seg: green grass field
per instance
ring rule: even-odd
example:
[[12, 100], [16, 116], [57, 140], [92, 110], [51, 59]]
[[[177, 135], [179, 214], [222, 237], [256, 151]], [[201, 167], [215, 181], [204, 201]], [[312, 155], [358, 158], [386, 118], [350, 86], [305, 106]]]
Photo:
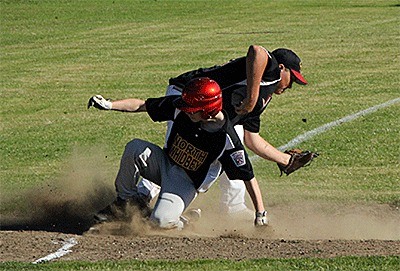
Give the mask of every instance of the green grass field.
[[136, 270], [163, 271], [174, 271], [178, 270], [199, 271], [217, 270], [236, 271], [240, 271], [244, 270], [249, 271], [265, 270], [278, 271], [294, 270], [298, 271], [325, 270], [367, 271], [374, 270], [384, 271], [387, 270], [397, 270], [398, 266], [399, 257], [370, 257], [366, 258], [348, 257], [333, 259], [274, 259], [252, 260], [236, 262], [225, 260], [216, 260], [212, 261], [208, 260], [186, 261], [175, 262], [171, 261], [132, 261], [110, 262], [86, 263], [54, 263], [42, 265], [38, 265], [14, 263], [7, 263], [3, 265], [5, 270], [19, 270], [23, 271], [38, 270], [64, 271], [83, 270], [117, 270], [132, 271]]
[[[191, 69], [215, 65], [245, 54], [250, 44], [259, 44], [270, 50], [280, 47], [291, 48], [302, 57], [304, 75], [310, 83], [307, 87], [295, 86], [284, 94], [274, 98], [263, 116], [262, 136], [275, 146], [283, 145], [297, 136], [322, 125], [371, 107], [400, 97], [400, 3], [396, 0], [380, 0], [322, 1], [318, 0], [254, 1], [215, 0], [211, 1], [78, 0], [74, 1], [60, 0], [0, 0], [1, 7], [0, 140], [0, 158], [1, 212], [10, 209], [3, 199], [14, 198], [17, 203], [22, 191], [62, 177], [76, 164], [91, 168], [105, 180], [113, 181], [124, 146], [127, 142], [136, 137], [163, 144], [164, 124], [153, 124], [145, 114], [127, 114], [86, 109], [87, 100], [96, 93], [114, 99], [131, 97], [144, 98], [163, 95], [169, 78]], [[396, 104], [343, 124], [302, 143], [297, 147], [319, 151], [320, 156], [311, 166], [286, 178], [279, 178], [279, 169], [273, 164], [258, 159], [254, 164], [257, 175], [263, 189], [268, 192], [267, 205], [281, 202], [309, 200], [359, 203], [384, 203], [400, 207], [400, 104]], [[268, 270], [370, 270], [390, 270], [396, 258], [371, 257], [330, 260], [266, 260], [257, 264], [274, 266]], [[208, 269], [205, 263], [182, 263], [178, 270], [253, 270], [250, 264], [221, 261], [210, 261]], [[170, 263], [161, 261], [149, 264], [139, 263], [133, 269], [122, 262], [119, 270], [172, 270]], [[82, 270], [113, 270], [117, 263], [82, 266]], [[79, 265], [65, 263], [61, 265], [50, 265], [52, 270], [72, 270]], [[33, 270], [48, 270], [46, 266], [37, 267]], [[15, 268], [25, 268], [23, 264], [15, 264]]]

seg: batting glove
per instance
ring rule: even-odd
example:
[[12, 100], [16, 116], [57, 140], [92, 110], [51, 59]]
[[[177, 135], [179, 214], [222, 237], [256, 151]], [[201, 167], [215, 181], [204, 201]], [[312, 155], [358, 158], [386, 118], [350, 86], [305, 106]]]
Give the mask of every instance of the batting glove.
[[112, 108], [112, 103], [109, 99], [105, 99], [103, 96], [99, 95], [95, 95], [89, 99], [87, 107], [88, 109], [92, 106], [98, 109], [103, 110], [111, 110]]
[[254, 222], [255, 226], [267, 226], [268, 224], [267, 212], [265, 211], [261, 212], [256, 212], [256, 217]]

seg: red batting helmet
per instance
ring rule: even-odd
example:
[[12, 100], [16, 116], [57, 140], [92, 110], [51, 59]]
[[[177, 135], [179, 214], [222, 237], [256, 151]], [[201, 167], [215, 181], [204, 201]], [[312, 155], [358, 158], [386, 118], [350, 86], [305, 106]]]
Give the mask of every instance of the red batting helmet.
[[195, 113], [202, 110], [202, 118], [206, 119], [214, 117], [218, 112], [222, 110], [222, 92], [217, 82], [209, 78], [205, 77], [201, 77], [190, 80], [185, 86], [182, 91], [182, 97], [178, 100], [176, 104], [177, 108], [187, 113]]

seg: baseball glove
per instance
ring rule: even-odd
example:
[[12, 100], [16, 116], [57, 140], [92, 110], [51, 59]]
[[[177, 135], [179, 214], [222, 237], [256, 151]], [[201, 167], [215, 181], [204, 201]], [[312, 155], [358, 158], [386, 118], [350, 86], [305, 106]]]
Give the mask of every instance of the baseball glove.
[[281, 173], [280, 175], [281, 177], [284, 172], [287, 176], [288, 175], [302, 167], [309, 165], [313, 159], [319, 155], [318, 153], [307, 151], [303, 151], [299, 149], [293, 149], [291, 150], [287, 150], [284, 152], [290, 155], [291, 155], [288, 165], [284, 166], [285, 165], [278, 164]]

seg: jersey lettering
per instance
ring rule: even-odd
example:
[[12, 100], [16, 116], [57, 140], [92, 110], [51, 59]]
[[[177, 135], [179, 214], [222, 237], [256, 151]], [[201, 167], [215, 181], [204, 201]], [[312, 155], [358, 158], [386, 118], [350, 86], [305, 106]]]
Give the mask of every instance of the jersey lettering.
[[208, 153], [196, 147], [184, 139], [178, 134], [176, 134], [172, 145], [169, 152], [169, 157], [177, 164], [183, 168], [188, 170], [195, 171], [203, 164], [207, 157]]

